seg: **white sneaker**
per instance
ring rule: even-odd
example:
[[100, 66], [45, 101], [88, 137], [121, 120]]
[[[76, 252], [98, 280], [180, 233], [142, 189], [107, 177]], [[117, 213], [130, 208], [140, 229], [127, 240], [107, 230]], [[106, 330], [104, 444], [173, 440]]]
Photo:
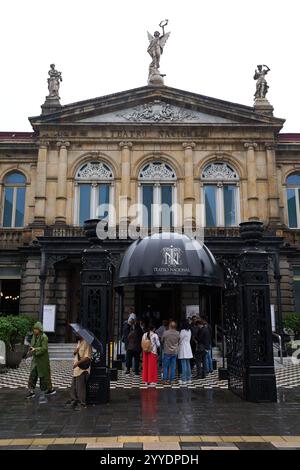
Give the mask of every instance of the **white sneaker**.
[[179, 383], [179, 384], [183, 384], [183, 382], [180, 378]]
[[158, 385], [155, 383], [151, 383], [150, 382], [149, 387], [155, 387]]
[[192, 380], [188, 380], [187, 383], [188, 384], [192, 384]]
[[183, 385], [187, 385], [187, 382], [185, 381], [181, 381], [182, 386]]

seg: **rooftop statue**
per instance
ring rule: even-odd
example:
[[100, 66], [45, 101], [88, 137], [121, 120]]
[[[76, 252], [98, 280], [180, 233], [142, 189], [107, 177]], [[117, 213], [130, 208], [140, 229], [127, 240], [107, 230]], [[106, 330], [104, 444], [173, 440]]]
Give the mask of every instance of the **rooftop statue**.
[[59, 96], [59, 92], [60, 82], [62, 82], [62, 76], [61, 72], [57, 71], [55, 68], [55, 64], [51, 64], [49, 72], [48, 71], [49, 78], [47, 79], [48, 83], [48, 87], [49, 93], [48, 97], [51, 98], [55, 98], [60, 99]]
[[166, 75], [161, 74], [159, 70], [160, 66], [160, 59], [163, 52], [164, 47], [170, 35], [171, 32], [165, 33], [165, 28], [168, 23], [168, 19], [160, 22], [159, 26], [162, 28], [162, 35], [159, 31], [155, 31], [153, 36], [148, 32], [149, 45], [147, 51], [151, 57], [152, 61], [149, 67], [149, 71], [148, 82], [149, 85], [163, 85], [163, 77]]
[[257, 80], [256, 85], [255, 99], [265, 99], [268, 91], [269, 87], [265, 78], [265, 77], [270, 70], [270, 68], [266, 65], [257, 65], [257, 69], [255, 71], [254, 80]]

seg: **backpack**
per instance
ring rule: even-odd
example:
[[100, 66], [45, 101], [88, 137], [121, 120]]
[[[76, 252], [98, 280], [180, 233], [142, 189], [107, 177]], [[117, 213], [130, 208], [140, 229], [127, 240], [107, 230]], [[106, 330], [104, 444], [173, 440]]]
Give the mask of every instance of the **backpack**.
[[151, 352], [152, 350], [152, 346], [151, 339], [147, 339], [149, 338], [146, 336], [142, 338], [141, 345], [143, 352]]

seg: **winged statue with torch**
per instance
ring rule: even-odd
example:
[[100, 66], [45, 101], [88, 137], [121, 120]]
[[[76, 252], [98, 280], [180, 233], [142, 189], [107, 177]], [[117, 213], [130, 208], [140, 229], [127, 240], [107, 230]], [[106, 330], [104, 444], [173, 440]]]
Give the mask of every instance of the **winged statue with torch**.
[[162, 35], [159, 31], [155, 31], [153, 36], [148, 32], [149, 45], [147, 51], [151, 57], [152, 61], [149, 67], [149, 71], [148, 84], [153, 85], [159, 85], [163, 84], [163, 79], [164, 75], [159, 72], [160, 64], [160, 59], [163, 52], [164, 47], [170, 35], [170, 32], [165, 33], [165, 28], [168, 24], [168, 20], [162, 20], [159, 25], [162, 29]]

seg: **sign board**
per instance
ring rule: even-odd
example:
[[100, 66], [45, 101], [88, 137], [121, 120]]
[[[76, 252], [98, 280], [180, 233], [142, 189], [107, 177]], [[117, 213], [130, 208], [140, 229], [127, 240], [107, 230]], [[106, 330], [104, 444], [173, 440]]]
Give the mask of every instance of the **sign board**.
[[276, 330], [276, 325], [275, 312], [275, 308], [274, 304], [271, 304], [270, 306], [271, 314], [271, 318], [272, 332], [275, 332]]
[[43, 310], [43, 327], [45, 332], [49, 332], [53, 333], [55, 332], [56, 314], [56, 305], [44, 305]]
[[200, 313], [199, 306], [200, 305], [186, 305], [186, 317], [187, 319], [193, 317], [194, 315], [199, 316], [199, 311]]

